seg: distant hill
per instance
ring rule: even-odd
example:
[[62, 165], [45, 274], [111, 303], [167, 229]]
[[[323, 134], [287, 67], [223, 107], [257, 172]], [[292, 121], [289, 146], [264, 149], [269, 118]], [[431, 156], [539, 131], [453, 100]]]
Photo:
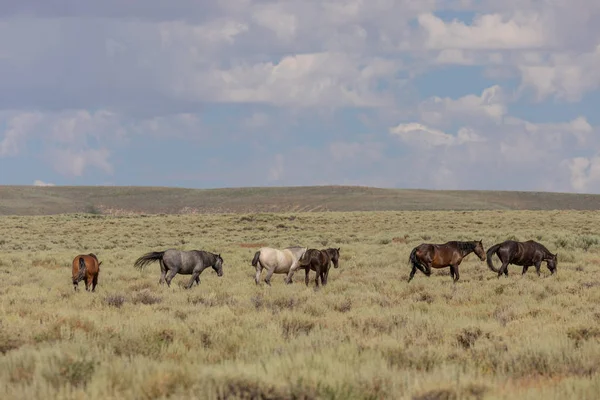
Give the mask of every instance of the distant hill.
[[600, 195], [573, 194], [537, 192], [485, 191], [455, 191], [388, 189], [346, 186], [284, 187], [241, 188], [219, 189], [191, 189], [156, 187], [109, 187], [105, 186], [83, 187], [70, 187], [0, 186], [0, 215], [43, 215], [64, 213], [127, 214], [188, 213], [224, 213], [343, 211], [428, 210], [567, 210], [600, 210]]

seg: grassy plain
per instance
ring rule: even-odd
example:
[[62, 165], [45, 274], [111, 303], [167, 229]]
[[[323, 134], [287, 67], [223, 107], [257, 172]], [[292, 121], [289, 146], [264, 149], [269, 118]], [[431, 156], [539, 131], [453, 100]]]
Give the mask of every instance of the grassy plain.
[[[534, 211], [416, 212], [379, 212], [130, 216], [65, 215], [0, 217], [0, 397], [4, 399], [152, 399], [156, 398], [353, 399], [593, 399], [600, 393], [600, 229], [597, 211]], [[424, 241], [438, 243], [450, 240], [483, 240], [485, 247], [509, 238], [539, 240], [559, 255], [558, 274], [550, 277], [544, 263], [541, 278], [532, 269], [523, 277], [518, 266], [510, 266], [508, 278], [499, 278], [472, 254], [461, 264], [461, 280], [453, 285], [446, 268], [428, 278], [419, 272], [410, 284], [406, 282], [410, 269], [406, 260], [412, 247]], [[318, 291], [304, 285], [302, 272], [296, 275], [292, 285], [283, 284], [283, 275], [274, 275], [271, 287], [255, 285], [250, 259], [260, 244], [278, 247], [299, 244], [311, 247], [341, 246], [340, 268], [331, 270], [328, 286]], [[190, 276], [176, 276], [171, 287], [158, 286], [159, 266], [154, 263], [141, 272], [132, 267], [134, 260], [146, 251], [170, 248], [218, 251], [224, 258], [224, 277], [220, 278], [209, 268], [201, 276], [201, 284], [185, 291], [182, 286]], [[95, 252], [102, 263], [97, 293], [73, 292], [70, 280], [70, 262], [77, 253]]]
[[264, 212], [283, 212], [294, 213], [308, 211], [391, 211], [456, 210], [600, 210], [600, 194], [500, 191], [471, 191], [391, 189], [351, 186], [260, 187], [211, 189], [195, 189], [164, 187], [128, 187], [124, 186], [68, 187], [0, 186], [0, 215], [49, 215], [81, 212], [107, 215], [143, 214], [243, 213]]

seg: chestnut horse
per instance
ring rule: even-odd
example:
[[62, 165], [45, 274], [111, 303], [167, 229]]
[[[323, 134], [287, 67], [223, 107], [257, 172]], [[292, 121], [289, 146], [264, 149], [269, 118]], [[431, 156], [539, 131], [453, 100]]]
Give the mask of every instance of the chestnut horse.
[[299, 261], [299, 269], [305, 269], [305, 282], [308, 287], [309, 281], [309, 273], [311, 269], [316, 272], [315, 282], [315, 286], [319, 287], [319, 277], [321, 280], [321, 284], [326, 286], [328, 277], [329, 270], [332, 262], [335, 268], [339, 268], [339, 254], [340, 248], [329, 248], [324, 250], [310, 249], [307, 250]]
[[410, 254], [409, 260], [412, 264], [412, 270], [409, 277], [408, 282], [412, 280], [418, 268], [427, 276], [431, 276], [431, 268], [441, 268], [450, 267], [450, 272], [451, 276], [455, 282], [459, 280], [459, 266], [465, 256], [473, 252], [479, 257], [481, 261], [485, 261], [486, 254], [481, 241], [450, 241], [443, 244], [430, 244], [424, 243], [414, 248]]
[[77, 291], [79, 282], [84, 280], [86, 291], [90, 291], [90, 286], [93, 293], [98, 282], [99, 268], [102, 262], [98, 262], [97, 256], [92, 253], [85, 255], [82, 254], [75, 257], [72, 263], [72, 282], [74, 286], [74, 290]]
[[[547, 267], [553, 275], [556, 271], [557, 265], [557, 254], [552, 254], [546, 247], [539, 243], [532, 240], [521, 242], [508, 240], [490, 247], [487, 252], [487, 263], [490, 270], [497, 273], [499, 278], [503, 273], [508, 277], [508, 265], [511, 264], [522, 266], [522, 274], [526, 273], [529, 266], [535, 266], [537, 274], [540, 277], [540, 269], [542, 261], [546, 261]], [[495, 268], [492, 261], [492, 257], [496, 253], [503, 265], [498, 269]]]

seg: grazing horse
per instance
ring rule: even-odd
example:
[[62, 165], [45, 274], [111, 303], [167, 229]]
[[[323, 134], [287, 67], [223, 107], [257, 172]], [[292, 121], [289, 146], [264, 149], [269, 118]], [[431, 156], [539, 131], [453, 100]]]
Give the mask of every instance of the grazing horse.
[[[492, 271], [497, 273], [499, 278], [503, 273], [508, 277], [508, 265], [511, 264], [522, 266], [522, 274], [526, 273], [529, 266], [535, 266], [537, 274], [540, 277], [540, 269], [542, 261], [546, 261], [547, 268], [550, 270], [551, 274], [555, 274], [557, 267], [557, 254], [552, 254], [546, 247], [539, 243], [532, 240], [521, 242], [512, 240], [508, 240], [490, 247], [487, 251], [487, 262], [488, 266]], [[492, 257], [495, 253], [502, 263], [500, 268], [496, 269], [493, 264]]]
[[427, 276], [431, 276], [431, 268], [439, 268], [450, 267], [450, 272], [451, 276], [455, 282], [459, 280], [459, 266], [465, 256], [473, 252], [479, 257], [481, 261], [485, 261], [486, 255], [481, 240], [479, 241], [450, 241], [443, 244], [430, 244], [424, 243], [414, 248], [410, 254], [409, 260], [412, 264], [412, 270], [409, 277], [408, 282], [412, 280], [418, 268], [421, 271]]
[[199, 274], [208, 267], [212, 267], [220, 278], [223, 274], [223, 260], [221, 255], [199, 250], [184, 251], [173, 249], [169, 249], [161, 252], [150, 252], [142, 256], [135, 261], [134, 266], [141, 269], [146, 265], [150, 263], [158, 260], [161, 268], [161, 277], [158, 284], [166, 282], [169, 287], [172, 280], [176, 274], [188, 275], [192, 275], [191, 279], [185, 287], [187, 289], [191, 288], [194, 282], [200, 284]]
[[265, 284], [270, 285], [271, 277], [273, 273], [282, 274], [287, 273], [285, 280], [286, 283], [292, 283], [291, 277], [294, 271], [298, 268], [299, 260], [307, 250], [306, 247], [294, 246], [288, 247], [281, 250], [268, 247], [263, 247], [258, 250], [253, 257], [252, 264], [256, 269], [255, 281], [258, 286], [263, 267], [268, 270], [265, 279]]
[[329, 248], [324, 250], [308, 249], [300, 260], [299, 263], [299, 268], [305, 270], [305, 282], [308, 287], [309, 281], [309, 274], [310, 270], [316, 271], [315, 286], [319, 287], [319, 277], [321, 280], [321, 284], [326, 286], [331, 263], [333, 263], [335, 269], [339, 267], [339, 254], [340, 248]]
[[84, 284], [85, 282], [86, 291], [90, 291], [90, 286], [93, 293], [98, 282], [99, 268], [102, 262], [98, 262], [97, 256], [92, 253], [85, 255], [81, 254], [74, 258], [72, 264], [72, 282], [74, 286], [74, 290], [77, 291], [79, 282], [85, 279]]

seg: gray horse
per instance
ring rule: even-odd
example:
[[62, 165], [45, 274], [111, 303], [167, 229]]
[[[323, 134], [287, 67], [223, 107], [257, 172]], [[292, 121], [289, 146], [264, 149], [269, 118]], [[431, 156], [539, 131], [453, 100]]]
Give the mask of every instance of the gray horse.
[[[223, 274], [223, 260], [221, 255], [199, 250], [184, 251], [173, 249], [169, 249], [161, 252], [151, 252], [144, 255], [137, 259], [134, 264], [135, 267], [141, 269], [148, 264], [158, 260], [161, 268], [161, 277], [158, 284], [166, 282], [169, 287], [172, 280], [176, 274], [189, 275], [193, 275], [186, 287], [187, 289], [191, 288], [194, 282], [200, 284], [199, 274], [209, 266], [213, 268], [220, 278]], [[169, 273], [167, 277], [167, 270]]]

